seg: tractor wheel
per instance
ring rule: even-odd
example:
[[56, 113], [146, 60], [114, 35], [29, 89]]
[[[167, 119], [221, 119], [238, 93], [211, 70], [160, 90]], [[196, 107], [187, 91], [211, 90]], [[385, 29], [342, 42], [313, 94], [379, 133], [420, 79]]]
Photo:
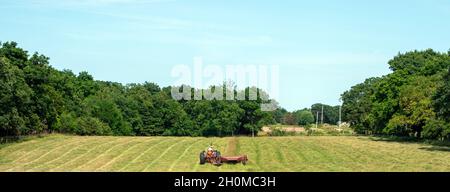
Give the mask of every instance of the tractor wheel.
[[206, 157], [204, 152], [205, 151], [201, 152], [199, 156], [200, 162], [200, 164], [203, 164], [201, 165], [205, 164], [206, 160]]
[[216, 151], [216, 163], [221, 164], [222, 163], [221, 160], [221, 153], [218, 151]]

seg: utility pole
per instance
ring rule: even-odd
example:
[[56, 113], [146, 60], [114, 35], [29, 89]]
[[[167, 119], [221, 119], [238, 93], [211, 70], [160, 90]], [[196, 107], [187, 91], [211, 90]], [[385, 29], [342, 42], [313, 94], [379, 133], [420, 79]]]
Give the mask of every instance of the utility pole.
[[323, 121], [324, 109], [323, 105], [322, 103], [321, 117], [321, 123], [323, 126]]
[[340, 129], [342, 121], [341, 119], [342, 115], [341, 117], [342, 109], [342, 105], [340, 105], [339, 108], [339, 120], [338, 125]]
[[317, 110], [316, 115], [316, 130], [318, 127], [318, 122], [319, 112]]

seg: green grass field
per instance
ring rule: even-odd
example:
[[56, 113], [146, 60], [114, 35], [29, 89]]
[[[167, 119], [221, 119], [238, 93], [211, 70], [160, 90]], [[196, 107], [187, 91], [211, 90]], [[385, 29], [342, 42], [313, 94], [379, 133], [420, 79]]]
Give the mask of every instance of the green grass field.
[[[209, 138], [177, 137], [116, 137], [51, 135], [41, 138], [37, 138], [18, 143], [0, 145], [0, 171], [140, 171], [234, 171], [355, 171], [450, 171], [450, 151], [448, 147], [439, 147], [417, 143], [409, 143], [386, 141], [380, 141], [367, 137], [345, 136], [322, 136], [272, 137], [259, 137], [255, 138], [247, 137]], [[228, 164], [218, 167], [211, 165], [199, 165], [198, 160], [199, 152], [205, 149], [211, 143], [225, 155], [247, 154], [250, 162], [246, 165], [238, 164]]]

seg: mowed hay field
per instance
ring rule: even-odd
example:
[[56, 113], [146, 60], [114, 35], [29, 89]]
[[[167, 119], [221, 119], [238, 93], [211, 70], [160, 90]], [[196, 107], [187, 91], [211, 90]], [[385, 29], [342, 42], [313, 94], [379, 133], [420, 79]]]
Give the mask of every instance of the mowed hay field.
[[[416, 143], [409, 143], [386, 141], [378, 141], [368, 137], [324, 136], [272, 137], [228, 137], [224, 138], [164, 137], [115, 137], [51, 135], [17, 143], [0, 145], [0, 171], [130, 171], [134, 172], [149, 171], [178, 171], [182, 172], [205, 171], [283, 171], [409, 171], [450, 171], [450, 151], [448, 147], [439, 147]], [[211, 143], [225, 155], [247, 154], [250, 162], [246, 165], [238, 164], [228, 164], [218, 167], [211, 165], [199, 165], [199, 153]]]

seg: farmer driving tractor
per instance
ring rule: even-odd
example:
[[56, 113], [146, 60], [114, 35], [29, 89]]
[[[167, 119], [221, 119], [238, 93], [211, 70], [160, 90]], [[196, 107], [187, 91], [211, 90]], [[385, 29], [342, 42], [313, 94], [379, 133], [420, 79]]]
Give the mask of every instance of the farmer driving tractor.
[[207, 149], [206, 151], [202, 151], [200, 154], [200, 164], [210, 163], [214, 165], [220, 166], [221, 164], [225, 162], [232, 163], [236, 163], [241, 162], [244, 164], [246, 164], [248, 160], [247, 155], [235, 156], [231, 156], [223, 157], [219, 151], [214, 149], [212, 145], [212, 143]]
[[208, 146], [207, 153], [207, 157], [210, 158], [215, 157], [216, 154], [215, 153], [212, 146], [210, 146], [209, 148]]
[[206, 159], [209, 163], [216, 164], [220, 164], [220, 152], [217, 152], [219, 151], [213, 149], [213, 146], [209, 146], [207, 150], [206, 157], [207, 155]]
[[216, 165], [220, 165], [221, 163], [221, 159], [220, 152], [214, 149], [212, 145], [210, 145], [207, 149], [205, 153], [205, 151], [201, 152], [200, 157], [200, 163], [203, 164], [207, 162]]

